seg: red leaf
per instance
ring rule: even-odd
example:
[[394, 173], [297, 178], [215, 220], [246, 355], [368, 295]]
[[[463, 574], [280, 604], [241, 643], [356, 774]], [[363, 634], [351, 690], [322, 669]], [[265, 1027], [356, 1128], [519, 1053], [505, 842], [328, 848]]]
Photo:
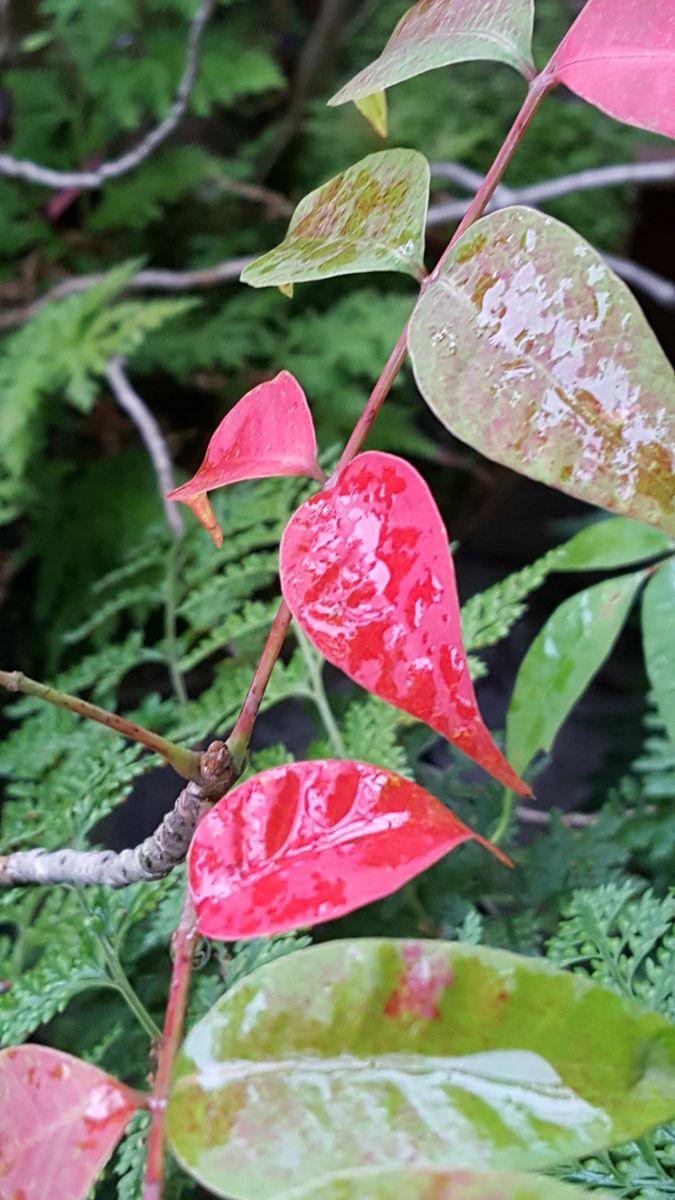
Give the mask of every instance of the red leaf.
[[333, 919], [392, 892], [460, 844], [473, 838], [503, 856], [456, 818], [440, 802], [417, 785], [379, 767], [344, 759], [294, 763], [262, 772], [230, 792], [207, 814], [195, 833], [188, 856], [188, 880], [201, 934], [225, 940], [262, 936]]
[[591, 103], [621, 121], [675, 138], [675, 7], [672, 0], [589, 0], [551, 60], [545, 72]]
[[25, 1045], [0, 1052], [0, 1196], [5, 1200], [80, 1200], [86, 1196], [120, 1138], [127, 1123], [138, 1106], [138, 1095], [97, 1068], [59, 1051], [39, 1045]]
[[407, 462], [389, 454], [372, 451], [358, 456], [341, 474], [334, 488], [311, 496], [292, 517], [282, 539], [280, 560], [283, 595], [296, 620], [323, 656], [366, 689], [427, 723], [508, 787], [526, 796], [529, 792], [496, 747], [478, 712], [461, 636], [460, 616], [452, 561], [442, 520], [425, 481]]
[[282, 371], [273, 380], [260, 384], [247, 393], [224, 418], [210, 440], [204, 460], [194, 478], [168, 494], [168, 499], [184, 501], [207, 530], [217, 546], [222, 545], [223, 538], [206, 493], [211, 490], [234, 482], [277, 475], [306, 475], [322, 481], [325, 477], [316, 460], [317, 446], [311, 414], [301, 387], [289, 372]]

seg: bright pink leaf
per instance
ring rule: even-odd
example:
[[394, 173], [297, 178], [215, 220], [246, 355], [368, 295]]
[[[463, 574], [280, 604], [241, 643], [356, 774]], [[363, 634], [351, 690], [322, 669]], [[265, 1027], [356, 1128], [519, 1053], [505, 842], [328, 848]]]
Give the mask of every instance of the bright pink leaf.
[[404, 460], [379, 451], [359, 455], [341, 474], [334, 488], [314, 494], [293, 516], [283, 536], [280, 556], [282, 591], [294, 617], [321, 654], [363, 687], [430, 725], [508, 787], [526, 796], [529, 791], [497, 749], [479, 714], [462, 642], [456, 584], [446, 531], [430, 491], [419, 473]]
[[546, 68], [546, 74], [610, 115], [626, 123], [675, 137], [675, 6], [672, 0], [589, 0]]
[[47, 1047], [29, 1044], [0, 1052], [0, 1197], [4, 1200], [80, 1200], [88, 1194], [100, 1171], [114, 1149], [139, 1101], [138, 1095], [97, 1068], [69, 1055]]
[[274, 476], [306, 475], [319, 480], [326, 478], [317, 463], [317, 446], [311, 414], [301, 387], [289, 372], [282, 371], [272, 380], [259, 385], [247, 393], [224, 418], [210, 440], [204, 460], [196, 474], [191, 480], [168, 494], [168, 499], [183, 501], [192, 510], [218, 546], [222, 545], [223, 537], [206, 494], [211, 490], [237, 481]]
[[188, 879], [202, 935], [228, 940], [266, 935], [333, 919], [392, 892], [460, 844], [473, 838], [503, 856], [450, 813], [440, 802], [417, 785], [379, 767], [344, 759], [294, 763], [262, 772], [230, 792], [207, 814], [195, 833], [188, 856]]

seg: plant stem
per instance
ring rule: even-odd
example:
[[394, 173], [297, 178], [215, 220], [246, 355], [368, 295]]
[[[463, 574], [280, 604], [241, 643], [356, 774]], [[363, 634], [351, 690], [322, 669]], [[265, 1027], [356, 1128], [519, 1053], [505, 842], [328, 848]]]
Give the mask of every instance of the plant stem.
[[312, 698], [321, 717], [325, 730], [334, 752], [338, 758], [347, 758], [348, 754], [338, 726], [332, 711], [324, 685], [322, 668], [323, 663], [302, 631], [298, 627], [297, 634], [300, 648], [306, 663], [312, 690]]
[[166, 1109], [173, 1065], [182, 1037], [195, 949], [198, 937], [195, 913], [188, 889], [186, 888], [179, 922], [172, 940], [173, 966], [163, 1034], [159, 1048], [158, 1063], [150, 1106], [152, 1113], [142, 1200], [161, 1200], [165, 1163], [165, 1131]]
[[130, 1010], [135, 1016], [152, 1041], [155, 1041], [161, 1037], [161, 1032], [159, 1028], [129, 981], [112, 947], [107, 947], [111, 952], [110, 959], [104, 945], [104, 951], [113, 986], [123, 998]]
[[200, 783], [201, 779], [199, 767], [200, 757], [198, 753], [182, 747], [120, 716], [82, 699], [31, 679], [18, 671], [8, 672], [0, 670], [0, 685], [12, 692], [17, 692], [36, 697], [58, 707], [63, 708], [85, 718], [91, 719], [161, 755], [183, 778]]
[[236, 774], [241, 774], [247, 757], [250, 739], [265, 691], [289, 629], [292, 617], [287, 605], [282, 601], [269, 632], [245, 699], [231, 734], [227, 741]]

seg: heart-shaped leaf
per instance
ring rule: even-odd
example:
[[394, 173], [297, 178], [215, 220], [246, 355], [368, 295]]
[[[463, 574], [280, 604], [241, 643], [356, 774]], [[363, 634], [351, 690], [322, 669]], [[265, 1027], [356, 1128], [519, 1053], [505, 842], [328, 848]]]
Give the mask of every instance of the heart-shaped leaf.
[[555, 564], [555, 571], [603, 570], [631, 564], [660, 556], [674, 547], [671, 540], [658, 530], [627, 518], [616, 517], [595, 521], [585, 528], [558, 549]]
[[317, 444], [311, 414], [303, 391], [295, 378], [288, 371], [282, 371], [273, 379], [257, 386], [243, 396], [221, 422], [209, 442], [204, 460], [193, 478], [168, 494], [167, 499], [184, 501], [208, 531], [217, 546], [222, 546], [223, 536], [212, 510], [207, 492], [238, 481], [274, 476], [306, 475], [322, 481], [325, 477], [317, 462]]
[[495, 745], [478, 712], [463, 645], [454, 572], [446, 531], [432, 496], [424, 480], [408, 462], [382, 452], [366, 452], [347, 466], [332, 489], [315, 494], [294, 514], [283, 535], [280, 554], [280, 574], [284, 597], [299, 625], [322, 655], [364, 688], [427, 723], [503, 783], [522, 794], [529, 794]]
[[675, 1025], [576, 975], [556, 970], [540, 960], [462, 944], [374, 939], [328, 943], [297, 952], [257, 970], [232, 988], [189, 1034], [178, 1062], [168, 1113], [169, 1134], [178, 1159], [199, 1181], [222, 1197], [263, 1200], [358, 1169], [538, 1169], [633, 1138], [675, 1114]]
[[658, 568], [645, 589], [642, 612], [643, 636], [646, 666], [649, 678], [661, 716], [669, 736], [675, 747], [675, 559], [671, 558]]
[[675, 375], [630, 292], [586, 242], [564, 224], [525, 208], [515, 207], [487, 216], [472, 226], [456, 243], [438, 279], [425, 290], [413, 312], [409, 335], [409, 348], [418, 385], [429, 406], [452, 433], [492, 459], [520, 473], [589, 502], [675, 533]]
[[562, 724], [610, 652], [624, 624], [637, 590], [645, 577], [645, 571], [641, 571], [602, 582], [571, 597], [557, 608], [532, 643], [519, 669], [507, 717], [507, 753], [519, 770], [524, 770], [539, 750], [549, 751]]
[[424, 273], [423, 254], [430, 174], [427, 160], [415, 150], [391, 149], [370, 155], [306, 196], [294, 212], [285, 239], [281, 244], [246, 267], [241, 276], [242, 281], [256, 287], [302, 282], [367, 271], [398, 271], [421, 278]]
[[670, 0], [597, 0], [589, 0], [554, 55], [545, 73], [613, 117], [632, 125], [675, 137], [675, 10]]
[[[359, 1170], [345, 1172], [330, 1180], [292, 1190], [293, 1200], [590, 1200], [593, 1194], [597, 1200], [597, 1193], [584, 1192], [553, 1179], [512, 1172], [453, 1170], [420, 1170], [403, 1165], [389, 1170], [365, 1167]], [[276, 1200], [284, 1200], [288, 1193], [277, 1193]]]
[[492, 60], [508, 64], [530, 79], [534, 73], [531, 50], [534, 9], [533, 0], [418, 0], [399, 21], [381, 55], [343, 87], [328, 103], [334, 105], [357, 100], [433, 69], [469, 60]]
[[207, 815], [197, 829], [188, 855], [188, 879], [201, 934], [227, 940], [256, 937], [333, 919], [392, 892], [460, 844], [473, 838], [489, 846], [421, 787], [379, 767], [344, 759], [295, 763], [261, 772], [230, 792]]
[[44, 1046], [28, 1044], [0, 1052], [0, 1194], [4, 1200], [82, 1200], [90, 1191], [102, 1167], [110, 1156], [139, 1102], [138, 1095], [95, 1067], [61, 1052]]

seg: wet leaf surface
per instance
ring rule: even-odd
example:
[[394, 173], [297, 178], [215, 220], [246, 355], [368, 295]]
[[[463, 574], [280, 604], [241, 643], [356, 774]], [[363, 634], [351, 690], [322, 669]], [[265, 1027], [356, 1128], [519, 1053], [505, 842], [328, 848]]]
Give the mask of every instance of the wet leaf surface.
[[381, 55], [346, 84], [328, 103], [336, 105], [359, 99], [430, 70], [465, 61], [486, 59], [506, 63], [528, 77], [534, 72], [531, 55], [531, 45], [534, 10], [533, 0], [419, 0], [404, 15], [395, 28]]
[[670, 559], [658, 568], [645, 589], [642, 613], [644, 649], [647, 671], [659, 711], [669, 736], [675, 747], [675, 559]]
[[547, 71], [581, 97], [623, 122], [675, 138], [675, 8], [671, 0], [622, 0], [618, 6], [615, 0], [590, 0], [552, 58]]
[[227, 940], [256, 937], [333, 919], [392, 892], [460, 844], [476, 836], [423, 788], [379, 767], [342, 759], [294, 763], [262, 772], [230, 792], [206, 816], [196, 832], [188, 856], [189, 883], [201, 934]]
[[423, 272], [424, 238], [430, 175], [427, 160], [415, 150], [392, 149], [371, 154], [305, 197], [294, 211], [284, 242], [248, 266], [241, 274], [242, 281], [256, 287], [302, 282], [351, 273], [394, 270], [420, 277]]
[[238, 481], [272, 476], [305, 475], [318, 479], [325, 478], [317, 463], [317, 447], [312, 418], [304, 393], [295, 378], [288, 371], [282, 371], [273, 379], [259, 385], [244, 395], [222, 420], [209, 442], [204, 460], [193, 478], [168, 494], [168, 499], [184, 502], [210, 534], [217, 546], [222, 545], [223, 537], [212, 510], [207, 492]]
[[497, 748], [478, 711], [463, 646], [454, 571], [445, 528], [427, 484], [410, 464], [393, 455], [370, 451], [357, 457], [342, 473], [334, 487], [310, 497], [292, 517], [281, 541], [280, 570], [283, 595], [297, 622], [323, 656], [367, 690], [427, 723], [507, 786], [526, 795], [528, 791]]
[[658, 530], [627, 518], [615, 517], [597, 521], [584, 529], [559, 549], [555, 567], [556, 571], [600, 570], [627, 565], [657, 557], [675, 548], [671, 540]]
[[675, 533], [675, 375], [631, 293], [587, 243], [565, 225], [528, 209], [516, 207], [482, 218], [456, 243], [440, 277], [425, 290], [414, 311], [408, 340], [417, 384], [430, 407], [452, 433], [488, 457], [520, 473], [589, 502]]
[[101, 1169], [111, 1154], [138, 1105], [138, 1096], [97, 1068], [61, 1052], [44, 1046], [29, 1044], [0, 1052], [0, 1196], [5, 1200], [83, 1200], [88, 1194]]
[[[312, 1184], [292, 1193], [297, 1200], [576, 1200], [588, 1200], [591, 1194], [549, 1178], [538, 1178], [526, 1174], [511, 1172], [455, 1170], [451, 1171], [418, 1170], [402, 1166], [389, 1170], [362, 1168], [316, 1186]], [[283, 1192], [278, 1199], [283, 1200]]]
[[519, 769], [524, 770], [539, 750], [548, 751], [565, 719], [609, 654], [624, 624], [638, 588], [646, 575], [641, 571], [602, 582], [571, 597], [558, 607], [533, 641], [519, 669], [507, 717], [507, 753]]
[[639, 1012], [631, 1003], [579, 976], [555, 970], [542, 961], [460, 944], [375, 939], [333, 942], [303, 950], [258, 970], [233, 988], [189, 1034], [178, 1062], [168, 1114], [169, 1136], [178, 1159], [198, 1179], [221, 1196], [265, 1200], [298, 1186], [329, 1187], [334, 1174], [362, 1169], [541, 1169], [634, 1137], [675, 1113], [675, 1027], [653, 1012]]

